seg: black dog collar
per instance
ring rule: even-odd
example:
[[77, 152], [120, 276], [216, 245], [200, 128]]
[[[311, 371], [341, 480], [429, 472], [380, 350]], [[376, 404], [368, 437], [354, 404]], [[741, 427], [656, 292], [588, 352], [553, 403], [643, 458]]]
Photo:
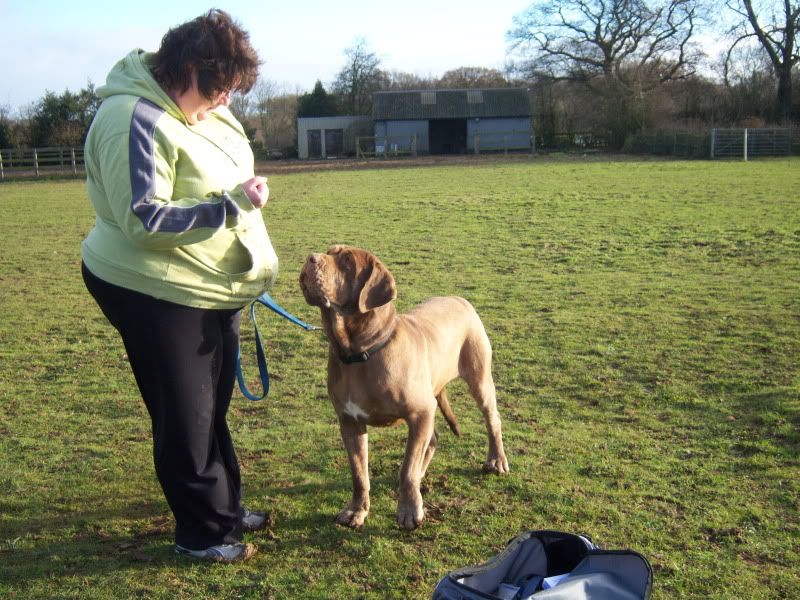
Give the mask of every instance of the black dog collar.
[[339, 358], [342, 363], [347, 364], [363, 363], [368, 361], [370, 357], [387, 345], [392, 336], [386, 337], [386, 339], [372, 347], [362, 352], [350, 355], [339, 355]]

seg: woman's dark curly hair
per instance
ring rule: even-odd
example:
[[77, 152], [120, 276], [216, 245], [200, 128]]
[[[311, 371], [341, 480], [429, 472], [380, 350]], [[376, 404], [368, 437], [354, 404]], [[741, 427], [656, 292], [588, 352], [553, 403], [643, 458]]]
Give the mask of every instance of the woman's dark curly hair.
[[192, 85], [192, 71], [196, 69], [199, 92], [209, 99], [224, 91], [238, 91], [246, 94], [256, 82], [261, 61], [249, 41], [249, 34], [236, 23], [227, 12], [213, 8], [208, 13], [169, 30], [163, 38], [152, 68], [155, 79], [167, 90], [185, 91]]

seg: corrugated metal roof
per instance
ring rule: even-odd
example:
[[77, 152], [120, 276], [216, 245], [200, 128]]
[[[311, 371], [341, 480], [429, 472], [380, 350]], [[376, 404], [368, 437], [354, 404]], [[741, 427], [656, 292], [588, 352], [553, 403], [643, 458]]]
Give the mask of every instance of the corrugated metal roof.
[[370, 117], [360, 116], [335, 116], [331, 117], [298, 117], [297, 122], [298, 126], [305, 130], [314, 129], [324, 129], [349, 128], [357, 125], [368, 124], [371, 126], [372, 121]]
[[387, 92], [378, 92], [373, 95], [373, 120], [426, 119], [509, 117], [531, 116], [527, 90], [523, 88], [503, 88], [499, 89], [432, 90]]

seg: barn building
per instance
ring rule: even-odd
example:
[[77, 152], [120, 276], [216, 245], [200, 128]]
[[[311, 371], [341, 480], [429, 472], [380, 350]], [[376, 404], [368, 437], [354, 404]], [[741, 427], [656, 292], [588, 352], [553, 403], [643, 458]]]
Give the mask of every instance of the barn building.
[[298, 145], [298, 155], [300, 159], [319, 158], [336, 158], [356, 154], [356, 138], [370, 136], [374, 133], [371, 117], [335, 116], [333, 117], [306, 117], [297, 119]]
[[491, 150], [530, 150], [532, 142], [531, 112], [527, 89], [522, 88], [439, 90], [380, 92], [373, 95], [373, 115], [376, 149], [380, 154], [381, 138], [385, 139], [389, 150], [403, 150], [405, 145], [416, 142], [416, 152], [426, 154], [460, 154]]
[[420, 154], [456, 154], [511, 150], [531, 150], [533, 135], [528, 90], [521, 88], [494, 89], [437, 90], [378, 92], [373, 95], [373, 117], [326, 117], [298, 119], [298, 154], [300, 158], [329, 158], [356, 154], [358, 139], [374, 155], [411, 153]]

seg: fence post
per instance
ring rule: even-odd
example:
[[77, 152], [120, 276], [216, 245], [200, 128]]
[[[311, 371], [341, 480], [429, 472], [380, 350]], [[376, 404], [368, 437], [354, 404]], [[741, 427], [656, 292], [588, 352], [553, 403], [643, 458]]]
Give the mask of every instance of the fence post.
[[743, 137], [744, 145], [743, 143], [744, 148], [743, 153], [744, 151], [744, 161], [748, 161], [748, 129], [744, 127], [744, 139]]
[[38, 153], [36, 148], [34, 148], [33, 151], [34, 168], [35, 172], [35, 175], [38, 179], [39, 175]]
[[361, 158], [360, 137], [361, 136], [356, 136], [355, 140], [356, 148], [356, 158], [359, 159]]
[[77, 175], [76, 156], [74, 147], [70, 149], [71, 153], [71, 161], [73, 173], [75, 175]]
[[716, 129], [712, 127], [711, 134], [711, 138], [710, 159], [714, 160], [715, 155], [715, 149], [716, 133]]
[[415, 132], [412, 137], [412, 155], [416, 157], [417, 155], [417, 135]]
[[480, 154], [480, 137], [477, 133], [475, 136], [474, 143], [475, 149], [475, 154], [478, 155]]
[[4, 179], [4, 169], [2, 155], [2, 151], [0, 151], [0, 179]]

